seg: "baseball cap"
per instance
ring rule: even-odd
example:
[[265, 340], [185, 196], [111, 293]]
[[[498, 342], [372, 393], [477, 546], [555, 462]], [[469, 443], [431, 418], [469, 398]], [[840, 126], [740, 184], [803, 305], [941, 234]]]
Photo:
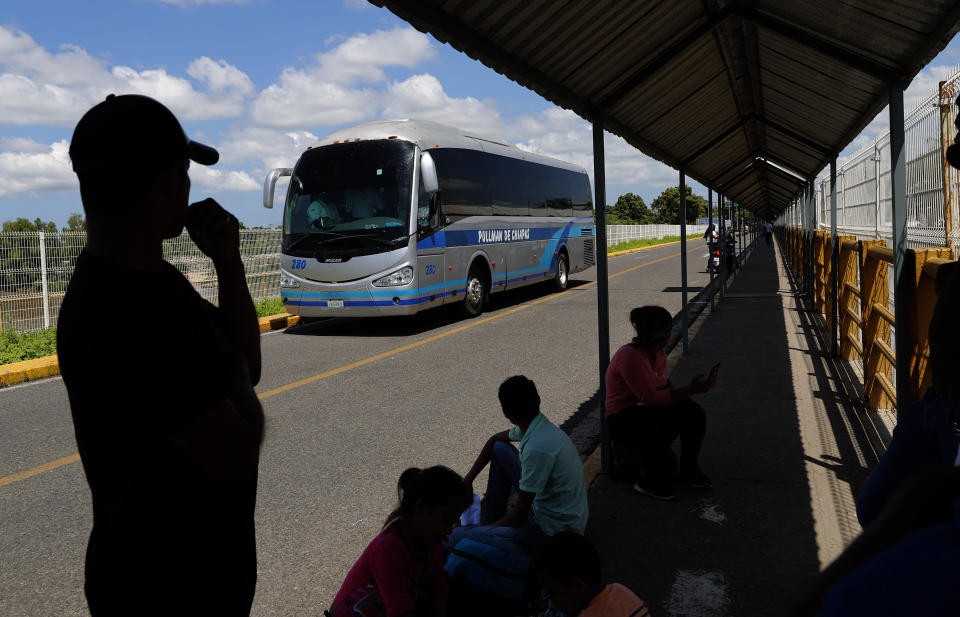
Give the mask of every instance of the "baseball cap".
[[121, 95], [109, 94], [106, 99], [86, 112], [75, 128], [71, 142], [69, 153], [75, 173], [127, 169], [134, 165], [139, 167], [145, 163], [164, 163], [185, 157], [204, 165], [214, 165], [220, 157], [214, 148], [189, 139], [171, 111], [155, 99], [141, 95]]

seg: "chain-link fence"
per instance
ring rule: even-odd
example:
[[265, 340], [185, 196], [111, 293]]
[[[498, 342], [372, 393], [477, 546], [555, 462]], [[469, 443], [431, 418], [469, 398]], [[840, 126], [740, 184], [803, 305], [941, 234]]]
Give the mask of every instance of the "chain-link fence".
[[[907, 206], [906, 211], [907, 246], [916, 248], [954, 246], [960, 239], [960, 221], [958, 173], [944, 162], [943, 149], [952, 143], [956, 132], [954, 122], [956, 111], [955, 98], [960, 92], [960, 67], [944, 83], [943, 88], [930, 94], [904, 120]], [[891, 246], [892, 230], [892, 212], [890, 135], [886, 132], [837, 167], [837, 220], [839, 233], [856, 235], [860, 239], [884, 238]], [[815, 192], [817, 221], [820, 228], [830, 229], [831, 190], [829, 173], [818, 179]], [[791, 224], [792, 209], [783, 218], [784, 224]], [[945, 216], [945, 204], [949, 209], [950, 218]]]
[[[16, 232], [0, 234], [0, 330], [28, 331], [42, 329], [56, 324], [60, 305], [79, 255], [85, 243], [85, 234], [81, 232]], [[244, 230], [239, 233], [241, 253], [251, 294], [255, 300], [279, 296], [280, 230]], [[216, 274], [211, 260], [201, 253], [186, 232], [178, 237], [164, 242], [164, 258], [183, 272], [204, 298], [216, 303], [218, 292]]]
[[[0, 234], [0, 330], [30, 331], [56, 325], [60, 305], [79, 255], [85, 243], [85, 234], [81, 232], [16, 232]], [[240, 232], [240, 246], [248, 286], [255, 301], [279, 296], [281, 230], [245, 230]], [[204, 298], [212, 302], [217, 302], [218, 287], [216, 273], [211, 260], [198, 249], [186, 232], [177, 237], [164, 242], [164, 258], [180, 270]], [[608, 246], [633, 240], [679, 236], [680, 225], [610, 225], [607, 229]], [[688, 238], [695, 240], [706, 231], [707, 225], [687, 225]]]

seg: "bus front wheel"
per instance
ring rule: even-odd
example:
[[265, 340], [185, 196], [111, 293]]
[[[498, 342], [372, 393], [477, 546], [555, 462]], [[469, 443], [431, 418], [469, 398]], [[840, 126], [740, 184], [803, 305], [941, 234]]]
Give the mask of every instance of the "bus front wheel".
[[567, 255], [565, 251], [561, 251], [558, 256], [557, 263], [557, 271], [553, 283], [553, 287], [556, 292], [562, 292], [567, 289], [569, 280], [569, 267]]
[[470, 269], [467, 279], [466, 291], [463, 303], [463, 311], [467, 317], [472, 317], [477, 316], [482, 312], [488, 292], [486, 281], [478, 267], [474, 265]]

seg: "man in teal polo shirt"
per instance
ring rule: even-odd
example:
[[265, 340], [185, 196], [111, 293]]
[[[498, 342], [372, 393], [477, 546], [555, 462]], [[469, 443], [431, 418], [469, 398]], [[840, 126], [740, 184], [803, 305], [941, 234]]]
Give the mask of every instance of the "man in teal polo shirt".
[[[464, 481], [471, 484], [487, 464], [491, 465], [486, 497], [487, 526], [457, 527], [450, 538], [452, 546], [464, 537], [481, 534], [492, 534], [511, 538], [530, 547], [536, 547], [544, 538], [562, 531], [571, 531], [582, 534], [586, 526], [588, 511], [582, 464], [578, 452], [569, 437], [540, 412], [540, 400], [535, 384], [524, 376], [513, 376], [501, 384], [498, 394], [504, 416], [515, 425], [509, 430], [495, 434], [489, 438]], [[519, 491], [516, 504], [508, 513], [506, 505], [512, 487]], [[516, 449], [509, 442], [519, 442]]]

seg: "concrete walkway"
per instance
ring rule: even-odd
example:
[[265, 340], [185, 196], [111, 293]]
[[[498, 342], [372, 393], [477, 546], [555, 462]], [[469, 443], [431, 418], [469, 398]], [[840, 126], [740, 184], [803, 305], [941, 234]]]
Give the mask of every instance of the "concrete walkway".
[[674, 383], [685, 384], [694, 373], [706, 373], [716, 361], [722, 362], [717, 389], [697, 399], [708, 412], [708, 428], [700, 466], [714, 479], [713, 491], [701, 492], [681, 487], [677, 500], [662, 503], [633, 492], [631, 485], [600, 475], [590, 490], [591, 519], [587, 532], [605, 558], [605, 578], [626, 584], [650, 604], [654, 616], [700, 617], [779, 615], [802, 584], [830, 562], [861, 531], [854, 513], [854, 502], [888, 438], [892, 418], [863, 410], [854, 369], [824, 352], [823, 318], [803, 309], [779, 251], [760, 242], [714, 312], [707, 309], [692, 331], [689, 354], [679, 357], [679, 346], [672, 357]]

